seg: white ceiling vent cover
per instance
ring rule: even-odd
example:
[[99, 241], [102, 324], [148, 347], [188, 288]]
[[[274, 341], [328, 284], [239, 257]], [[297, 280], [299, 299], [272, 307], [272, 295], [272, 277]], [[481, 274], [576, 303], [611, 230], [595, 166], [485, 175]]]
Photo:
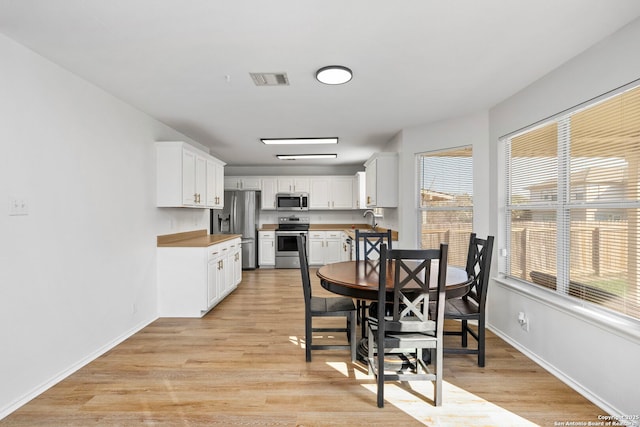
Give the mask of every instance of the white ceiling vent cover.
[[286, 73], [250, 73], [251, 78], [257, 86], [282, 86], [289, 85], [289, 81]]

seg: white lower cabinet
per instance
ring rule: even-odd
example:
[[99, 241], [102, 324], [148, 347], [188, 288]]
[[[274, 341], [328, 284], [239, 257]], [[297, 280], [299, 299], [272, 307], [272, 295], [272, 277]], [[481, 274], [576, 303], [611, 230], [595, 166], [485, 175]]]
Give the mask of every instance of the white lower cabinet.
[[275, 231], [258, 231], [259, 249], [259, 267], [275, 267]]
[[342, 232], [341, 235], [341, 256], [340, 261], [349, 261], [352, 259], [351, 256], [351, 251], [349, 243], [348, 245], [348, 240], [349, 236], [344, 232]]
[[237, 243], [239, 244], [233, 246], [231, 251], [229, 255], [230, 262], [232, 265], [232, 269], [233, 273], [232, 278], [232, 288], [235, 289], [242, 279], [242, 255], [241, 244]]
[[322, 265], [331, 263], [340, 262], [342, 258], [343, 243], [341, 231], [309, 231], [309, 265]]
[[157, 247], [158, 307], [159, 317], [201, 317], [210, 310], [236, 288], [242, 277], [241, 242], [240, 237], [206, 247]]

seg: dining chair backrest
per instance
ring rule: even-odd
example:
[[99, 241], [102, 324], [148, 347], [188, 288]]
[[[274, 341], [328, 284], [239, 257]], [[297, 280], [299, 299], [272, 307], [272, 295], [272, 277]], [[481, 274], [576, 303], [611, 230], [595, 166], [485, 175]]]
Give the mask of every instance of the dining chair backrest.
[[[386, 300], [389, 274], [386, 269], [393, 268], [393, 308], [390, 316], [385, 317], [385, 304], [378, 304], [377, 320], [384, 319], [383, 332], [430, 332], [441, 335], [444, 314], [448, 245], [442, 243], [439, 249], [406, 249], [388, 250], [384, 243], [381, 248], [378, 301]], [[434, 306], [434, 318], [429, 318], [429, 301], [431, 290], [430, 282], [432, 268], [438, 269]]]
[[491, 265], [494, 237], [489, 235], [486, 239], [479, 239], [475, 233], [471, 233], [468, 251], [466, 270], [468, 275], [472, 278], [471, 287], [465, 298], [472, 298], [478, 304], [480, 313], [484, 311], [489, 280], [489, 274]]
[[305, 302], [305, 306], [308, 311], [310, 308], [310, 302], [312, 297], [311, 284], [309, 272], [307, 252], [306, 251], [306, 243], [304, 235], [297, 235], [297, 244], [299, 257], [299, 261]]
[[[388, 249], [392, 250], [392, 235], [390, 229], [385, 232], [365, 232], [355, 229], [356, 261], [372, 259], [372, 254], [377, 254], [379, 259], [380, 253], [380, 247], [383, 243], [387, 245]], [[361, 254], [360, 245], [361, 241], [363, 243], [362, 248], [362, 252]]]

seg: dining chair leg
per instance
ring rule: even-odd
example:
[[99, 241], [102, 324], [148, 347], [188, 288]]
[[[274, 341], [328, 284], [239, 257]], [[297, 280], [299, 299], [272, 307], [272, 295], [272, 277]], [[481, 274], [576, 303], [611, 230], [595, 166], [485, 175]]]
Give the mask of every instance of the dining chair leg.
[[349, 324], [350, 331], [350, 335], [349, 340], [351, 351], [351, 361], [355, 363], [356, 357], [357, 338], [356, 333], [357, 316], [356, 312], [351, 312], [349, 316], [350, 320]]
[[481, 319], [478, 323], [478, 367], [485, 367], [485, 330], [484, 319]]
[[311, 362], [311, 355], [312, 337], [313, 333], [312, 332], [312, 325], [311, 316], [306, 316], [305, 323], [305, 346], [306, 358], [306, 362]]
[[377, 354], [377, 368], [375, 368], [377, 371], [377, 405], [380, 409], [384, 407], [384, 382], [385, 378], [384, 357], [384, 337], [380, 334], [380, 330], [376, 331], [378, 335], [378, 342], [381, 343], [378, 349]]
[[366, 301], [362, 300], [358, 300], [360, 311], [359, 313], [361, 326], [361, 335], [363, 338], [366, 337], [367, 331], [366, 319], [367, 317], [366, 310], [367, 312], [367, 306]]
[[462, 320], [462, 342], [461, 346], [466, 348], [468, 345], [468, 321], [466, 320]]
[[374, 341], [373, 334], [369, 334], [368, 338], [367, 336], [368, 350], [367, 364], [368, 368], [368, 375], [372, 375], [374, 373], [373, 370], [373, 366], [374, 348]]
[[443, 363], [443, 350], [440, 344], [435, 351], [436, 367], [435, 365], [436, 376], [436, 380], [434, 383], [434, 402], [435, 406], [441, 406], [443, 397], [442, 396], [442, 389]]

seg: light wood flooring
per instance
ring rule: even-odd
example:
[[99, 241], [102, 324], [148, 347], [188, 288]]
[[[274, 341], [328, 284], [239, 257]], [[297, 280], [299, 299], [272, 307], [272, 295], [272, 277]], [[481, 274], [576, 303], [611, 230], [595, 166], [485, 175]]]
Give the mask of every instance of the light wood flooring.
[[[312, 363], [306, 363], [303, 349], [304, 313], [299, 270], [268, 270], [244, 271], [243, 281], [231, 295], [201, 319], [181, 319], [161, 318], [127, 340], [0, 421], [1, 426], [402, 426], [525, 426], [532, 425], [553, 426], [555, 422], [596, 422], [602, 411], [493, 334], [488, 334], [486, 368], [479, 368], [472, 355], [445, 355], [444, 405], [436, 408], [432, 405], [433, 387], [428, 381], [405, 384], [387, 383], [385, 387], [386, 407], [377, 409], [374, 380], [361, 363], [351, 363], [347, 351], [315, 351]], [[320, 287], [313, 269], [314, 293], [329, 294]]]

